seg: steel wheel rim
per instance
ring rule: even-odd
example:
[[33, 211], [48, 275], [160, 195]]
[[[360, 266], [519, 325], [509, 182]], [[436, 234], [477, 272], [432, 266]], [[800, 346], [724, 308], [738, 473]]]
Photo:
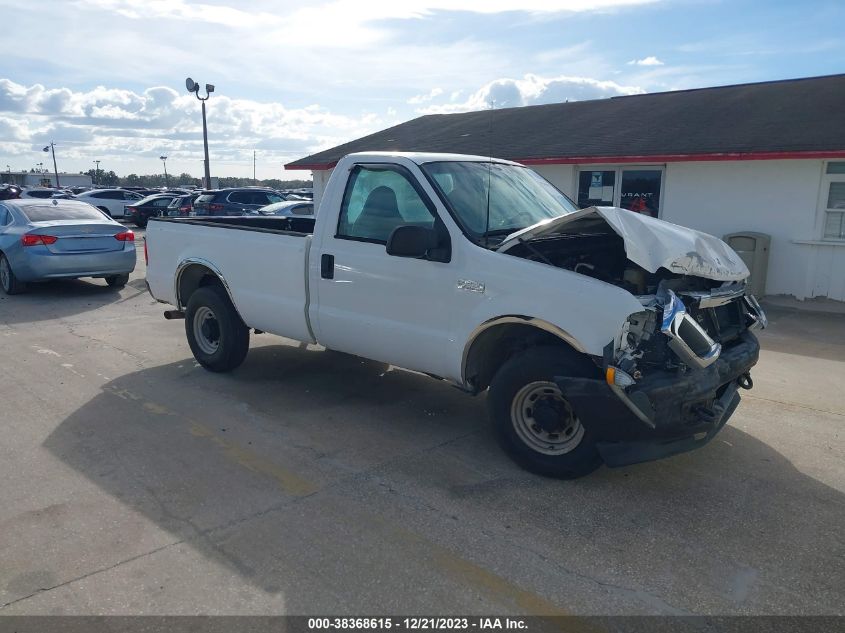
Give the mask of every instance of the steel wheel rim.
[[10, 287], [10, 269], [8, 261], [4, 256], [0, 260], [0, 283], [5, 291], [8, 291]]
[[[512, 400], [511, 413], [512, 426], [522, 442], [535, 451], [547, 455], [561, 455], [571, 452], [580, 444], [584, 434], [584, 428], [568, 401], [564, 397], [557, 385], [548, 381], [538, 381], [527, 384], [519, 390]], [[538, 404], [556, 413], [558, 427], [553, 430], [548, 428], [548, 421], [544, 427], [535, 417]]]
[[193, 319], [193, 324], [194, 338], [197, 344], [203, 353], [210, 355], [216, 353], [219, 348], [220, 340], [220, 330], [219, 323], [213, 311], [205, 305], [196, 310]]

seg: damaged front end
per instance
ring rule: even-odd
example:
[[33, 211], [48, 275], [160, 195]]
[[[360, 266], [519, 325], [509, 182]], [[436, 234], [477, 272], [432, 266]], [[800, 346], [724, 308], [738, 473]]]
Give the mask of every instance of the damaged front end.
[[738, 390], [752, 388], [750, 371], [759, 358], [759, 345], [752, 331], [767, 326], [765, 314], [754, 297], [746, 294], [744, 281], [718, 286], [711, 291], [671, 289], [663, 282], [655, 295], [640, 298], [644, 309], [628, 318], [619, 338], [606, 348], [603, 363], [605, 381], [564, 378], [557, 380], [577, 410], [594, 411], [606, 427], [596, 430], [600, 437], [599, 448], [608, 466], [618, 466], [650, 460], [694, 449], [707, 443], [723, 428], [741, 400]]
[[739, 389], [752, 387], [750, 371], [757, 361], [760, 347], [752, 331], [767, 326], [766, 316], [754, 296], [746, 294], [749, 271], [737, 253], [714, 236], [618, 208], [593, 207], [526, 228], [507, 237], [497, 251], [543, 263], [622, 288], [632, 294], [642, 304], [642, 310], [628, 316], [618, 336], [605, 347], [603, 357], [596, 359], [606, 380], [563, 377], [555, 379], [579, 415], [596, 422], [599, 449], [608, 466], [617, 466], [654, 459], [703, 446], [723, 427], [740, 401]]

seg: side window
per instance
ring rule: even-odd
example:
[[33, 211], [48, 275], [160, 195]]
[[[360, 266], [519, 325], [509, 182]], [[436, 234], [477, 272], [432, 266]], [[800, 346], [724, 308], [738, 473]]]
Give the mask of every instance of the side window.
[[156, 207], [165, 207], [169, 206], [171, 199], [161, 198], [153, 201], [153, 206]]
[[826, 168], [822, 183], [822, 205], [824, 210], [823, 239], [845, 240], [845, 162], [828, 162]]
[[393, 167], [357, 166], [353, 170], [346, 188], [339, 218], [337, 237], [342, 237], [376, 242], [385, 244], [393, 230], [399, 226], [409, 224], [433, 228], [435, 221], [433, 208], [414, 187], [409, 176], [404, 171]]
[[5, 226], [9, 224], [11, 219], [8, 210], [4, 207], [0, 205], [0, 227]]
[[250, 204], [249, 197], [249, 192], [237, 191], [230, 193], [227, 199], [229, 202], [237, 204]]

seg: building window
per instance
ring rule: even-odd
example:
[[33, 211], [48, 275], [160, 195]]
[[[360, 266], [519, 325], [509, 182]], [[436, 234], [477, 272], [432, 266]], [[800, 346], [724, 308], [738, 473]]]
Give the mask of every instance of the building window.
[[583, 208], [591, 206], [616, 206], [654, 217], [659, 216], [662, 189], [663, 169], [658, 167], [636, 167], [594, 170], [586, 169], [580, 170], [578, 176], [578, 205]]
[[829, 162], [826, 166], [822, 189], [822, 203], [824, 207], [823, 239], [845, 240], [845, 162]]
[[592, 206], [610, 206], [614, 204], [615, 184], [616, 171], [611, 170], [606, 171], [583, 171], [579, 172], [578, 203], [579, 207], [584, 208]]

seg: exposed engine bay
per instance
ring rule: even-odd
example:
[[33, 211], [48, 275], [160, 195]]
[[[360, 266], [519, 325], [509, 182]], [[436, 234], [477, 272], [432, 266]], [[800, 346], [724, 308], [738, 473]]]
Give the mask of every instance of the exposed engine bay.
[[[572, 271], [619, 287], [633, 294], [643, 306], [643, 311], [629, 316], [619, 337], [606, 352], [605, 363], [619, 369], [617, 380], [624, 385], [627, 375], [632, 383], [650, 371], [679, 371], [707, 367], [719, 357], [723, 346], [731, 346], [748, 327], [765, 327], [765, 317], [754, 297], [746, 296], [745, 280], [713, 273], [712, 278], [695, 274], [684, 274], [680, 261], [697, 259], [695, 271], [706, 269], [709, 262], [696, 251], [680, 252], [672, 264], [677, 273], [662, 266], [650, 271], [631, 259], [626, 249], [631, 250], [631, 236], [626, 240], [620, 233], [620, 228], [598, 213], [587, 213], [544, 234], [512, 236], [506, 249], [508, 254]], [[649, 224], [645, 222], [643, 234], [636, 236], [640, 253], [649, 252], [649, 245], [640, 242], [654, 241], [652, 250], [667, 249], [666, 242], [657, 242], [660, 235], [648, 232]], [[715, 262], [725, 268], [725, 257]]]
[[719, 282], [698, 277], [686, 277], [661, 268], [654, 274], [628, 259], [623, 239], [617, 234], [600, 218], [591, 218], [589, 222], [583, 220], [565, 232], [523, 241], [508, 250], [508, 254], [566, 269], [618, 286], [637, 296], [656, 293], [661, 282], [669, 282], [671, 287], [683, 287], [690, 290], [707, 290], [719, 286]]

